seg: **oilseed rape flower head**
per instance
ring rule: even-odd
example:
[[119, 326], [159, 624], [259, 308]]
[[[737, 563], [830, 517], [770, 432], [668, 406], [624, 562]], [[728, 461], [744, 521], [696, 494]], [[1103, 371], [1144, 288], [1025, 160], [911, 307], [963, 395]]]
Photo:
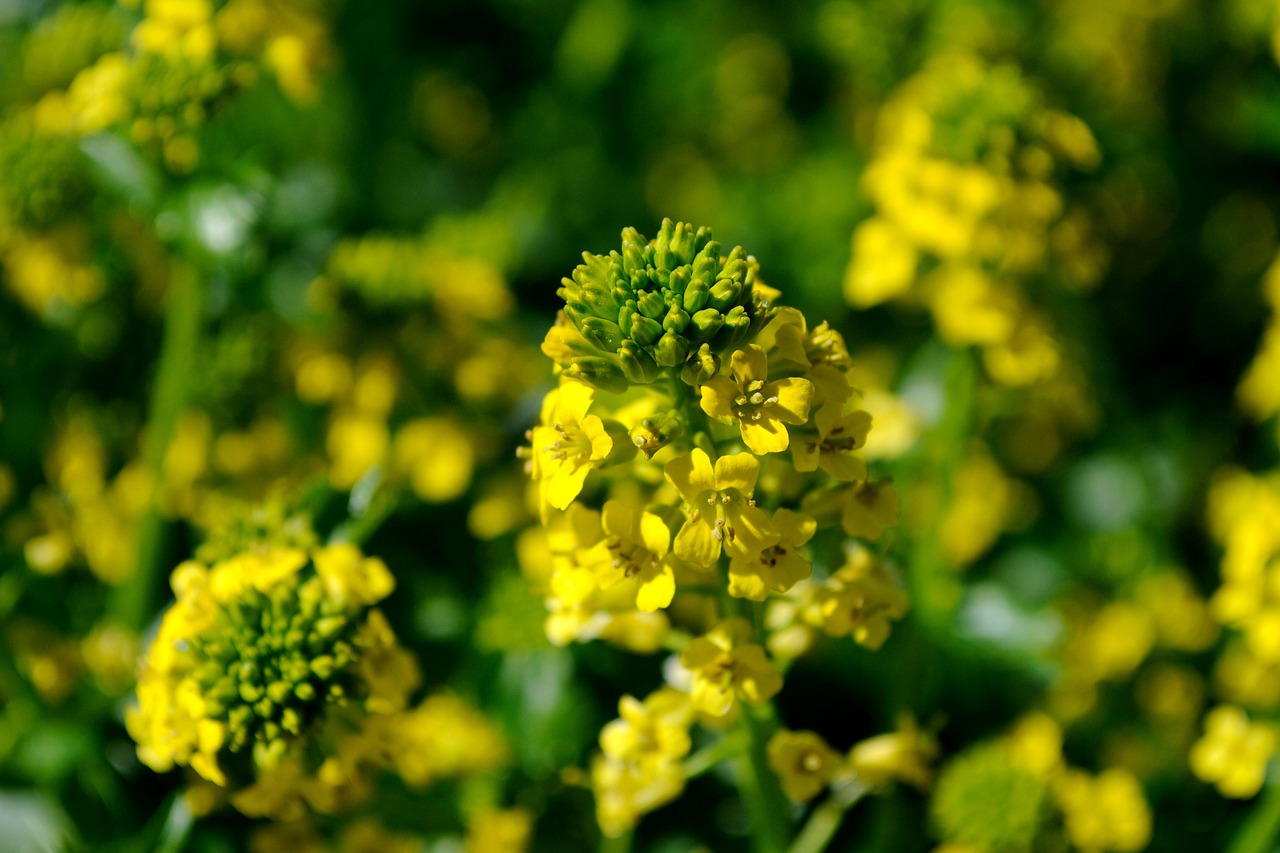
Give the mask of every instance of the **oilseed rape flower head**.
[[[850, 378], [852, 362], [841, 334], [824, 323], [811, 325], [801, 311], [776, 304], [782, 294], [760, 281], [758, 263], [739, 247], [724, 255], [708, 229], [665, 220], [653, 241], [625, 228], [620, 252], [588, 254], [558, 291], [566, 303], [541, 348], [556, 364], [556, 377], [522, 451], [541, 525], [521, 539], [521, 564], [549, 610], [545, 631], [555, 644], [603, 638], [637, 652], [672, 651], [666, 669], [669, 685], [644, 700], [623, 698], [619, 719], [605, 727], [590, 775], [601, 830], [614, 837], [683, 790], [690, 729], [697, 721], [719, 733], [756, 717], [772, 721], [771, 701], [785, 686], [756, 607], [792, 600], [788, 618], [808, 630], [878, 648], [907, 609], [906, 597], [887, 561], [844, 537], [877, 540], [896, 519], [897, 501], [887, 480], [874, 480], [861, 450], [873, 425]], [[777, 742], [770, 772], [763, 739], [755, 752], [762, 771], [797, 796], [821, 791], [838, 765], [794, 738]]]
[[125, 718], [142, 762], [160, 772], [187, 765], [202, 779], [224, 790], [235, 807], [247, 814], [289, 819], [302, 815], [305, 803], [322, 812], [338, 809], [363, 792], [368, 771], [387, 764], [386, 733], [420, 680], [416, 662], [399, 644], [376, 604], [393, 591], [394, 579], [381, 560], [365, 557], [354, 545], [338, 544], [311, 550], [268, 546], [240, 553], [209, 566], [191, 560], [176, 567], [171, 580], [176, 598], [141, 664], [136, 705]]

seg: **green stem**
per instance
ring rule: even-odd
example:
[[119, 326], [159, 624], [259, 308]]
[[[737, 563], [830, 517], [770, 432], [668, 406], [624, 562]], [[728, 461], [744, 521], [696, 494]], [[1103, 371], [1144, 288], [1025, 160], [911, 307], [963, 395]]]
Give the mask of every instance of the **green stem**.
[[610, 837], [605, 835], [601, 835], [600, 843], [598, 849], [600, 853], [630, 853], [632, 848], [633, 832], [628, 830], [627, 832], [617, 837]]
[[[152, 478], [154, 493], [158, 496], [163, 485], [165, 455], [177, 423], [188, 401], [192, 375], [196, 369], [204, 301], [204, 287], [200, 277], [191, 266], [176, 262], [173, 266], [158, 370], [152, 389], [148, 421], [142, 451], [143, 462]], [[136, 565], [133, 573], [113, 590], [110, 611], [115, 620], [137, 630], [143, 630], [152, 614], [159, 577], [165, 567], [168, 548], [169, 524], [161, 515], [153, 497], [152, 505], [139, 523]]]
[[725, 760], [741, 756], [747, 747], [745, 740], [737, 733], [731, 733], [721, 737], [713, 743], [701, 749], [685, 760], [682, 766], [682, 773], [686, 780], [693, 779], [706, 773]]
[[814, 810], [806, 824], [789, 849], [787, 853], [822, 853], [830, 843], [842, 822], [846, 812], [868, 792], [869, 788], [858, 783], [853, 783], [843, 788], [838, 788], [820, 805]]
[[953, 482], [957, 471], [963, 461], [973, 429], [977, 375], [972, 354], [965, 349], [951, 353], [944, 383], [945, 406], [940, 420], [931, 431], [917, 475], [918, 479], [936, 484], [936, 499], [931, 516], [923, 526], [914, 543], [911, 568], [912, 606], [924, 624], [931, 628], [939, 628], [946, 620], [952, 604], [947, 597], [955, 587], [954, 578], [945, 575], [946, 569], [939, 533], [944, 514], [950, 502]]
[[756, 853], [782, 853], [786, 848], [786, 841], [790, 834], [788, 815], [789, 806], [776, 776], [768, 764], [767, 743], [776, 725], [771, 702], [755, 708], [744, 703], [740, 707], [742, 728], [747, 738], [747, 751], [740, 761], [740, 774], [742, 794], [751, 816]]
[[1248, 816], [1232, 840], [1228, 853], [1270, 853], [1275, 849], [1277, 841], [1280, 837], [1280, 784], [1269, 784], [1266, 789], [1263, 796]]

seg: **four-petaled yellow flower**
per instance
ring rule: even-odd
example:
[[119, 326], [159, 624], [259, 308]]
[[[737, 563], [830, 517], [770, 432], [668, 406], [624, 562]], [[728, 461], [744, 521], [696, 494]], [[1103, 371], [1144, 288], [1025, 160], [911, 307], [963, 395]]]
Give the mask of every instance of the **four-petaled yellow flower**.
[[797, 471], [810, 472], [820, 468], [842, 482], [859, 482], [865, 480], [867, 473], [866, 460], [855, 454], [865, 443], [871, 424], [871, 417], [869, 413], [859, 410], [842, 416], [827, 430], [798, 437], [791, 445], [792, 460]]
[[771, 699], [782, 688], [782, 678], [760, 645], [748, 642], [754, 631], [745, 620], [734, 618], [722, 621], [707, 634], [690, 642], [681, 656], [681, 662], [694, 675], [691, 696], [695, 709], [712, 716], [724, 716], [733, 708], [735, 697], [753, 705], [759, 705]]
[[779, 542], [754, 555], [732, 558], [729, 570], [729, 591], [731, 595], [756, 601], [764, 601], [770, 592], [781, 594], [791, 589], [796, 583], [809, 577], [812, 571], [811, 563], [797, 550], [811, 539], [816, 531], [816, 519], [785, 509], [780, 509], [774, 514], [773, 523], [779, 533]]
[[840, 758], [820, 736], [810, 731], [784, 731], [776, 732], [769, 743], [767, 749], [769, 765], [777, 774], [786, 795], [795, 802], [807, 802], [819, 794], [829, 783], [840, 767]]
[[578, 495], [590, 470], [601, 465], [613, 448], [613, 441], [599, 416], [587, 414], [596, 392], [587, 385], [571, 380], [565, 380], [548, 394], [543, 406], [541, 424], [532, 431], [532, 452], [533, 474], [538, 480], [542, 505], [564, 510]]
[[608, 589], [628, 578], [634, 578], [640, 583], [636, 595], [636, 607], [642, 611], [651, 612], [669, 605], [675, 593], [674, 573], [667, 557], [671, 537], [667, 525], [656, 515], [628, 505], [619, 499], [605, 502], [602, 519], [605, 538], [594, 546], [583, 558], [583, 563], [594, 570], [596, 582], [601, 589]]
[[811, 381], [797, 377], [782, 378], [769, 383], [766, 353], [761, 347], [751, 344], [732, 353], [730, 361], [731, 377], [717, 375], [700, 387], [702, 410], [712, 418], [728, 423], [738, 420], [743, 441], [753, 453], [760, 455], [786, 450], [789, 445], [789, 436], [785, 424], [800, 425], [807, 421], [814, 391]]
[[708, 454], [700, 448], [666, 463], [664, 475], [690, 507], [688, 517], [673, 541], [676, 557], [703, 566], [712, 566], [719, 557], [722, 549], [732, 557], [749, 558], [779, 542], [779, 533], [767, 514], [755, 506], [751, 498], [760, 470], [759, 461], [748, 453], [719, 457], [713, 466]]

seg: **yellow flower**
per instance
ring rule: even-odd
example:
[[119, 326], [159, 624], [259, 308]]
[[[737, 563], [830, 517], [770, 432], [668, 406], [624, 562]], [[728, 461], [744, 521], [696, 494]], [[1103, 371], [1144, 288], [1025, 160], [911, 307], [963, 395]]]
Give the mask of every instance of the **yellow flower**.
[[709, 417], [728, 423], [738, 421], [743, 441], [753, 453], [760, 455], [787, 450], [789, 437], [785, 424], [800, 425], [807, 421], [814, 392], [811, 381], [798, 377], [784, 378], [769, 382], [767, 358], [763, 348], [750, 344], [732, 353], [730, 361], [731, 377], [716, 376], [700, 387], [702, 409]]
[[876, 736], [855, 744], [848, 754], [848, 765], [864, 783], [874, 787], [881, 787], [894, 780], [901, 780], [922, 789], [927, 788], [932, 780], [931, 765], [938, 753], [938, 745], [930, 734], [920, 730], [912, 716], [906, 715], [899, 719], [897, 731]]
[[846, 482], [859, 482], [865, 480], [867, 472], [866, 461], [853, 453], [865, 445], [871, 425], [871, 415], [865, 411], [855, 411], [839, 418], [830, 429], [813, 434], [807, 434], [793, 443], [791, 449], [793, 462], [797, 471], [810, 472], [820, 468], [839, 480]]
[[630, 506], [618, 499], [605, 502], [601, 518], [606, 537], [583, 557], [584, 565], [595, 568], [595, 577], [601, 588], [608, 589], [624, 579], [635, 578], [639, 585], [635, 601], [637, 608], [650, 613], [671, 603], [675, 590], [674, 572], [666, 558], [670, 545], [670, 533], [665, 523], [656, 515]]
[[757, 554], [747, 557], [733, 557], [729, 570], [729, 591], [731, 595], [757, 601], [764, 601], [769, 593], [785, 593], [800, 581], [810, 576], [812, 569], [810, 562], [797, 550], [810, 540], [816, 531], [817, 524], [814, 519], [783, 508], [774, 513], [773, 522], [781, 537], [777, 543]]
[[810, 731], [784, 731], [776, 732], [767, 746], [767, 756], [770, 767], [777, 773], [783, 789], [788, 797], [797, 802], [807, 802], [819, 794], [831, 780], [841, 764], [839, 757], [821, 737]]
[[1084, 853], [1100, 853], [1104, 851], [1131, 853], [1144, 849], [1150, 840], [1152, 825], [1151, 813], [1138, 780], [1127, 770], [1113, 767], [1092, 778], [1083, 771], [1069, 770], [1052, 785], [1052, 791], [1063, 813], [1067, 833], [1074, 846]]
[[846, 564], [829, 579], [816, 596], [823, 618], [823, 629], [831, 636], [850, 636], [861, 645], [873, 650], [880, 648], [889, 636], [891, 620], [901, 619], [907, 608], [907, 596], [881, 561], [864, 548], [856, 546], [849, 554]]
[[689, 507], [688, 516], [674, 540], [674, 552], [679, 558], [703, 566], [712, 566], [719, 557], [722, 549], [732, 557], [751, 557], [779, 542], [780, 535], [766, 513], [755, 506], [750, 497], [759, 474], [759, 461], [747, 453], [719, 457], [713, 466], [706, 452], [699, 448], [670, 461], [665, 466], [665, 477], [676, 489]]
[[414, 492], [422, 499], [429, 502], [445, 502], [455, 499], [464, 493], [471, 481], [475, 460], [475, 451], [464, 427], [452, 418], [431, 417], [413, 420], [398, 429], [394, 438], [392, 455], [397, 469], [407, 474]]
[[1215, 784], [1222, 796], [1248, 799], [1257, 793], [1265, 780], [1267, 766], [1277, 749], [1277, 734], [1271, 727], [1250, 722], [1244, 712], [1236, 706], [1224, 705], [1214, 709], [1206, 716], [1204, 736], [1192, 747], [1189, 758], [1192, 771], [1201, 780]]
[[390, 724], [388, 749], [393, 765], [405, 782], [414, 787], [423, 787], [441, 778], [482, 773], [500, 765], [507, 760], [508, 748], [501, 732], [478, 711], [459, 698], [442, 692], [428, 698], [418, 707], [394, 718]]
[[875, 482], [866, 482], [849, 489], [842, 509], [841, 526], [849, 536], [857, 537], [873, 542], [879, 540], [887, 528], [896, 524], [898, 519], [899, 501], [891, 479], [886, 478]]
[[486, 809], [478, 812], [469, 819], [464, 846], [465, 853], [523, 853], [528, 847], [533, 827], [533, 815], [524, 809], [508, 809], [502, 810]]
[[601, 754], [593, 762], [591, 770], [592, 787], [596, 797], [597, 819], [603, 834], [616, 838], [632, 827], [640, 816], [675, 798], [684, 788], [684, 776], [680, 761], [689, 753], [691, 743], [688, 730], [693, 718], [693, 710], [688, 696], [670, 688], [660, 688], [642, 702], [625, 695], [619, 702], [620, 717], [606, 725], [600, 735]]
[[681, 655], [681, 663], [693, 673], [692, 701], [698, 710], [715, 717], [724, 716], [733, 708], [735, 697], [753, 705], [764, 704], [782, 688], [782, 677], [767, 656], [762, 646], [748, 642], [753, 630], [743, 619], [725, 619], [704, 636], [692, 640]]
[[913, 284], [919, 259], [915, 245], [891, 223], [876, 216], [861, 223], [855, 230], [852, 239], [852, 257], [844, 277], [844, 293], [850, 304], [860, 308], [870, 307], [905, 294]]
[[532, 431], [532, 457], [534, 474], [538, 481], [543, 505], [565, 510], [579, 494], [590, 470], [601, 465], [613, 448], [613, 440], [599, 417], [587, 413], [596, 392], [584, 383], [566, 379], [548, 394], [543, 405], [541, 424]]

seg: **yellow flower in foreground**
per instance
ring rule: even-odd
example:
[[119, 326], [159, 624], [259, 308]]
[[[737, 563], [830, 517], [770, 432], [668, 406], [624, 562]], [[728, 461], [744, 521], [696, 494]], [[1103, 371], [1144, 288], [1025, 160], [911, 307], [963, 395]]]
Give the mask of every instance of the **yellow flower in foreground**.
[[681, 663], [693, 673], [692, 701], [697, 709], [712, 716], [724, 716], [732, 709], [735, 697], [753, 705], [760, 705], [772, 698], [782, 688], [782, 678], [760, 645], [748, 642], [753, 629], [743, 620], [734, 618], [722, 621], [707, 634], [692, 641], [681, 655]]
[[580, 492], [590, 470], [603, 462], [613, 448], [613, 440], [599, 417], [587, 413], [595, 395], [594, 389], [582, 383], [566, 379], [548, 394], [543, 405], [541, 424], [532, 431], [532, 449], [533, 471], [539, 485], [543, 504], [562, 510], [567, 508]]
[[758, 460], [746, 453], [720, 457], [713, 467], [709, 456], [700, 448], [672, 460], [665, 465], [665, 476], [690, 507], [687, 519], [675, 537], [674, 546], [676, 556], [702, 566], [712, 566], [719, 557], [722, 549], [732, 557], [751, 557], [779, 542], [780, 535], [767, 513], [756, 507], [750, 497], [761, 469]]
[[753, 556], [732, 558], [729, 570], [729, 591], [731, 595], [757, 601], [764, 601], [770, 592], [783, 594], [812, 573], [812, 565], [798, 550], [810, 540], [816, 531], [817, 524], [814, 519], [786, 509], [780, 509], [774, 515], [773, 522], [780, 535], [778, 543]]
[[728, 423], [738, 421], [743, 441], [753, 453], [760, 455], [786, 450], [789, 445], [789, 436], [785, 424], [800, 425], [807, 421], [814, 392], [812, 383], [803, 377], [783, 378], [769, 383], [767, 358], [762, 347], [751, 344], [733, 353], [730, 360], [731, 377], [715, 376], [701, 387], [701, 408], [710, 417]]
[[635, 601], [637, 609], [650, 612], [669, 605], [675, 593], [674, 573], [666, 558], [670, 545], [670, 533], [665, 523], [656, 515], [630, 506], [618, 499], [605, 502], [601, 518], [606, 537], [583, 556], [583, 564], [594, 569], [595, 579], [601, 588], [607, 589], [628, 578], [635, 578], [639, 584]]
[[769, 765], [777, 774], [787, 796], [798, 802], [805, 802], [814, 798], [826, 787], [840, 766], [840, 758], [821, 737], [811, 731], [779, 731], [771, 739], [767, 748]]
[[1277, 737], [1275, 731], [1267, 726], [1250, 722], [1242, 709], [1227, 705], [1215, 708], [1206, 716], [1204, 736], [1192, 747], [1189, 758], [1192, 771], [1201, 780], [1215, 784], [1222, 796], [1248, 799], [1258, 792], [1265, 779], [1267, 765], [1277, 749]]
[[1075, 847], [1084, 853], [1100, 853], [1105, 850], [1126, 853], [1143, 850], [1151, 839], [1152, 817], [1140, 784], [1134, 775], [1125, 769], [1111, 768], [1092, 778], [1084, 771], [1068, 770], [1053, 786], [1052, 791], [1063, 813], [1068, 836]]

